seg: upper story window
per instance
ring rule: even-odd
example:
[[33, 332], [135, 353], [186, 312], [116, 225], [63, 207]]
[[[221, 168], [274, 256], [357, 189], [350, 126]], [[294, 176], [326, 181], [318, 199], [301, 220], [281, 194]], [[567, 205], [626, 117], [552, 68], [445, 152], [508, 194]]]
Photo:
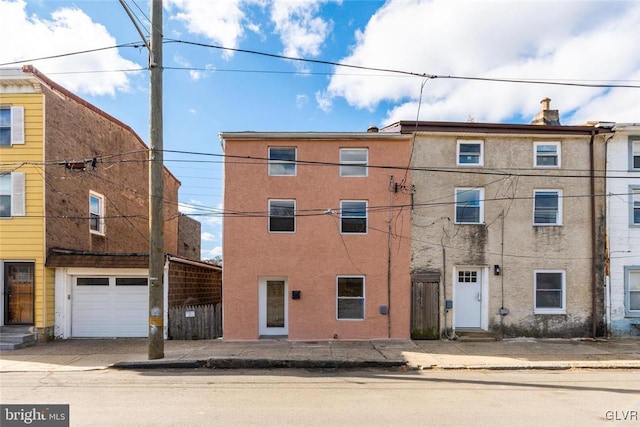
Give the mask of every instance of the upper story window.
[[464, 224], [479, 224], [483, 223], [483, 218], [484, 188], [456, 188], [455, 193], [455, 223]]
[[364, 177], [368, 175], [368, 148], [344, 148], [340, 150], [340, 176], [347, 177]]
[[566, 309], [566, 287], [565, 272], [558, 270], [537, 270], [534, 274], [535, 289], [534, 298], [534, 312], [537, 314], [564, 314]]
[[534, 190], [534, 204], [533, 225], [562, 225], [562, 208], [561, 210], [562, 192], [559, 190]]
[[560, 142], [534, 142], [534, 167], [547, 168], [559, 168], [561, 165], [561, 147]]
[[269, 175], [274, 176], [296, 176], [296, 147], [269, 147]]
[[629, 186], [630, 202], [630, 226], [640, 226], [640, 186]]
[[295, 200], [269, 200], [269, 232], [291, 233], [295, 231]]
[[25, 216], [25, 174], [16, 172], [0, 172], [0, 218], [7, 218], [17, 216]]
[[17, 107], [0, 107], [0, 147], [8, 147], [17, 144], [24, 144], [24, 107], [19, 106]]
[[105, 225], [104, 218], [105, 214], [104, 201], [104, 196], [94, 192], [90, 192], [90, 202], [89, 206], [90, 216], [90, 232], [96, 234], [105, 234]]
[[640, 136], [629, 137], [629, 166], [630, 170], [636, 171], [640, 171]]
[[457, 166], [483, 166], [483, 141], [479, 140], [459, 140], [457, 144]]
[[367, 201], [341, 201], [341, 233], [367, 233]]

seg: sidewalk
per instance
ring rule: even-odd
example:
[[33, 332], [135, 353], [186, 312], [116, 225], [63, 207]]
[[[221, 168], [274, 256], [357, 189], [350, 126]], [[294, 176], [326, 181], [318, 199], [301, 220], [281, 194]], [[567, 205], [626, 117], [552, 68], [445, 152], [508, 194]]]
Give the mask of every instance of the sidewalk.
[[119, 338], [115, 339], [73, 339], [38, 344], [34, 346], [0, 353], [0, 372], [47, 371], [77, 371], [113, 368], [128, 369], [190, 368], [203, 367], [219, 369], [244, 368], [339, 368], [402, 367], [408, 369], [481, 369], [504, 370], [531, 369], [640, 369], [640, 339], [598, 340], [531, 339], [521, 338], [487, 342], [394, 340], [291, 342], [284, 340], [264, 340], [248, 342], [228, 342], [220, 340], [192, 341], [165, 341], [163, 359], [148, 360], [148, 341], [143, 338]]

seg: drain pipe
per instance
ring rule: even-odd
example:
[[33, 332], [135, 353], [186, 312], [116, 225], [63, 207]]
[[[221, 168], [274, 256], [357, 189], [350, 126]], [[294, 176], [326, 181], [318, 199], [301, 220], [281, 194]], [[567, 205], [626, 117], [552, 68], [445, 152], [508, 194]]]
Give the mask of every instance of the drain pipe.
[[594, 147], [595, 131], [591, 130], [590, 147], [590, 191], [591, 213], [591, 229], [592, 235], [591, 244], [592, 266], [591, 266], [592, 282], [592, 337], [597, 338], [597, 321], [598, 317], [597, 312], [597, 270], [596, 265], [597, 249], [596, 240], [597, 236], [596, 225], [596, 214], [595, 191], [595, 158]]

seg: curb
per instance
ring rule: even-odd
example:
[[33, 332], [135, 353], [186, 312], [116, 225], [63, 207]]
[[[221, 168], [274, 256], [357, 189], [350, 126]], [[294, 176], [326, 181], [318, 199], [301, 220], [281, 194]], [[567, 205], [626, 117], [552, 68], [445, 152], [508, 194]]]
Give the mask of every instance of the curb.
[[404, 367], [408, 364], [404, 361], [394, 360], [373, 361], [369, 360], [361, 361], [339, 360], [298, 360], [276, 359], [251, 359], [229, 358], [210, 358], [206, 360], [149, 361], [123, 362], [118, 362], [112, 365], [111, 368], [118, 369], [130, 369], [134, 370], [151, 369], [193, 369], [198, 368], [221, 369], [335, 369], [380, 368], [389, 368]]

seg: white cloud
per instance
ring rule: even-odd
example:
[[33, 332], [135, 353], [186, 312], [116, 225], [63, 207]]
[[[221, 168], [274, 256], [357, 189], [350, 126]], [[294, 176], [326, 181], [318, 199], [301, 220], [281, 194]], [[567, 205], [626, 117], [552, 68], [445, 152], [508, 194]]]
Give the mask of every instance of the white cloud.
[[[80, 9], [73, 7], [62, 7], [53, 12], [50, 19], [44, 19], [26, 14], [26, 2], [22, 0], [0, 2], [0, 14], [2, 21], [0, 28], [0, 40], [5, 40], [0, 51], [0, 63], [19, 62], [15, 67], [28, 62], [49, 76], [55, 75], [55, 81], [73, 92], [94, 95], [106, 95], [113, 96], [118, 92], [127, 92], [131, 90], [130, 74], [119, 72], [102, 73], [94, 71], [121, 69], [139, 69], [140, 65], [121, 57], [117, 49], [107, 49], [92, 53], [80, 54], [45, 60], [33, 60], [35, 59], [117, 45], [116, 40], [103, 25], [95, 22]], [[65, 73], [70, 70], [79, 71], [89, 71], [89, 73]]]
[[308, 104], [309, 100], [308, 101], [308, 96], [303, 94], [300, 94], [296, 96], [296, 106], [298, 109], [302, 109], [303, 108]]
[[315, 95], [316, 101], [319, 108], [326, 113], [330, 112], [332, 109], [333, 104], [332, 101], [332, 97], [329, 95], [324, 91], [317, 91]]
[[[244, 33], [243, 24], [245, 16], [241, 6], [246, 2], [242, 0], [209, 1], [197, 0], [168, 0], [167, 5], [169, 10], [178, 9], [170, 18], [181, 22], [185, 25], [189, 33], [204, 36], [210, 40], [228, 48], [237, 48]], [[232, 51], [224, 51], [223, 55], [227, 57], [234, 56]]]
[[211, 233], [207, 232], [205, 232], [201, 234], [201, 240], [204, 241], [216, 241], [217, 239], [215, 235]]
[[201, 259], [211, 259], [216, 257], [222, 255], [222, 246], [218, 246], [210, 249], [202, 249], [201, 252]]
[[[633, 31], [640, 19], [640, 4], [632, 2], [504, 2], [500, 1], [390, 0], [373, 15], [365, 28], [356, 34], [356, 42], [350, 55], [340, 61], [348, 64], [445, 76], [534, 79], [616, 81], [637, 79], [640, 68], [640, 31]], [[603, 118], [587, 116], [607, 112], [605, 119], [620, 121], [640, 118], [640, 89], [624, 89], [580, 88], [565, 86], [481, 82], [461, 79], [436, 78], [428, 81], [423, 90], [420, 120], [465, 120], [470, 116], [479, 121], [506, 121], [520, 116], [524, 122], [530, 120], [540, 108], [539, 101], [548, 96], [553, 100], [552, 108], [560, 110], [565, 125]], [[361, 77], [362, 71], [352, 72], [345, 68], [338, 68], [321, 100], [326, 106], [331, 98], [342, 97], [352, 106], [363, 109], [375, 109], [382, 103], [392, 103], [385, 122], [416, 119], [422, 77], [385, 76], [373, 71], [371, 77]], [[591, 107], [595, 101], [608, 101], [601, 109]], [[623, 109], [610, 111], [615, 106]]]

